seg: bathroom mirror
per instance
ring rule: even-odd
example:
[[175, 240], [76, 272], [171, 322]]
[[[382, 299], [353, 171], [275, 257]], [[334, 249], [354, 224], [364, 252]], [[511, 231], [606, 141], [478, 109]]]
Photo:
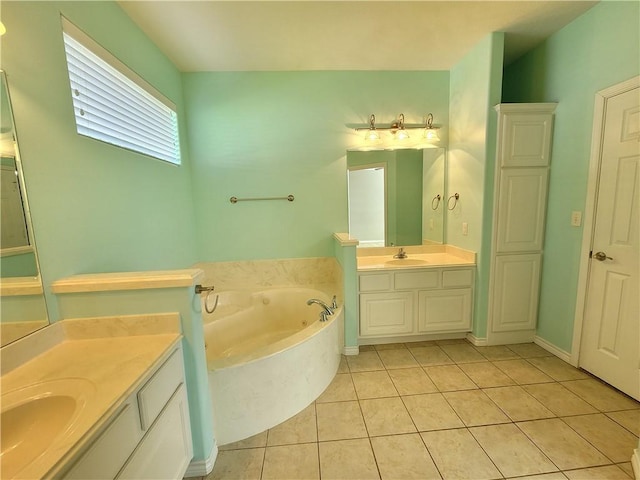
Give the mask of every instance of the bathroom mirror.
[[444, 148], [427, 148], [421, 149], [376, 150], [366, 151], [347, 151], [347, 162], [349, 215], [349, 234], [360, 241], [361, 247], [401, 246], [444, 243], [444, 213], [446, 152]]
[[49, 324], [48, 320], [29, 210], [22, 166], [17, 140], [6, 75], [4, 71], [0, 71], [0, 198], [0, 328], [0, 344], [3, 346]]

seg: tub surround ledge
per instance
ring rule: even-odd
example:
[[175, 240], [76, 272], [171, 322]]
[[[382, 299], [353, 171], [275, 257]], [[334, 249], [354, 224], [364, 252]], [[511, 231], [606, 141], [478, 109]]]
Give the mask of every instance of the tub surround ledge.
[[169, 288], [188, 287], [202, 281], [204, 272], [198, 268], [189, 269], [160, 271], [128, 272], [75, 275], [55, 281], [51, 287], [51, 291], [56, 294], [90, 292]]
[[103, 426], [149, 373], [159, 367], [174, 350], [181, 339], [179, 314], [173, 313], [157, 315], [134, 315], [126, 317], [65, 320], [56, 323], [1, 349], [2, 373], [0, 380], [4, 409], [8, 398], [11, 404], [20, 404], [22, 394], [25, 399], [40, 391], [49, 391], [50, 385], [61, 384], [64, 392], [68, 392], [67, 383], [77, 386], [78, 394], [76, 401], [85, 403], [77, 412], [69, 427], [56, 437], [44, 453], [30, 462], [15, 478], [41, 478], [54, 476], [79, 454], [84, 441]]

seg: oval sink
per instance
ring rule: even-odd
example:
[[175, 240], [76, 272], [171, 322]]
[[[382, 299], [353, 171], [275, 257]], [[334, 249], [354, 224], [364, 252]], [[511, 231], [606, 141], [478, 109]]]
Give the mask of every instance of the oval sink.
[[385, 262], [387, 265], [400, 266], [415, 266], [426, 265], [428, 262], [424, 260], [418, 259], [412, 259], [408, 258], [406, 259], [396, 259]]
[[57, 438], [69, 432], [82, 407], [86, 404], [86, 393], [92, 391], [92, 383], [82, 379], [66, 379], [53, 382], [44, 382], [4, 394], [2, 398], [3, 409], [0, 415], [0, 423], [2, 427], [0, 433], [0, 472], [2, 478], [13, 478], [28, 465], [47, 451]]

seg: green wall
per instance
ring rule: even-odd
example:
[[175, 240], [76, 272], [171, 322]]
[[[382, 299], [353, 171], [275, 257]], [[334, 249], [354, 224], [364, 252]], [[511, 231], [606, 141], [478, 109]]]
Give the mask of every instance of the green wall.
[[[369, 114], [375, 113], [378, 124], [389, 124], [400, 112], [405, 114], [407, 123], [421, 123], [428, 112], [434, 113], [436, 124], [448, 125], [449, 72], [335, 72], [316, 71], [312, 72], [240, 72], [184, 74], [185, 100], [188, 117], [190, 149], [193, 166], [195, 208], [197, 219], [199, 261], [214, 261], [325, 256], [334, 256], [332, 233], [348, 231], [347, 203], [346, 150], [360, 142], [362, 135], [345, 126], [351, 124], [368, 125]], [[229, 203], [229, 197], [256, 197], [283, 196], [295, 194], [294, 203], [283, 201]]]
[[609, 1], [600, 3], [551, 37], [537, 48], [505, 69], [503, 101], [508, 102], [558, 102], [555, 119], [543, 265], [538, 326], [538, 335], [562, 350], [571, 351], [581, 247], [583, 228], [570, 226], [571, 211], [584, 211], [585, 206], [593, 120], [594, 97], [597, 91], [640, 74], [640, 44], [639, 31], [640, 3]]
[[[182, 77], [173, 65], [114, 2], [51, 2], [2, 2], [2, 20], [8, 31], [2, 38], [1, 68], [6, 70], [34, 227], [35, 237], [51, 319], [58, 318], [55, 298], [49, 293], [49, 286], [53, 280], [70, 275], [84, 273], [186, 268], [195, 262], [195, 227], [191, 194], [191, 179], [184, 116], [182, 112]], [[76, 134], [61, 31], [61, 14], [77, 25], [178, 105], [180, 112], [183, 165], [178, 167], [87, 138]]]
[[[447, 164], [447, 197], [459, 192], [460, 197], [456, 207], [447, 212], [446, 229], [446, 243], [477, 252], [477, 273], [475, 297], [473, 335], [481, 338], [486, 336], [488, 292], [488, 281], [490, 268], [489, 257], [492, 225], [493, 183], [497, 119], [492, 107], [500, 102], [502, 77], [504, 42], [504, 33], [494, 33], [487, 36], [466, 55], [451, 71], [449, 145]], [[462, 223], [468, 223], [468, 235], [462, 235]]]

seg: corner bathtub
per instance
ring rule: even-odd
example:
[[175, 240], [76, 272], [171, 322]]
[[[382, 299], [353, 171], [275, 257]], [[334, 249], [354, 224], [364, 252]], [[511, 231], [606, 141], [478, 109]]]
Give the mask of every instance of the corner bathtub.
[[314, 289], [295, 287], [284, 287], [253, 292], [235, 291], [220, 292], [216, 312], [208, 315], [203, 307], [204, 335], [205, 339], [216, 443], [223, 445], [252, 436], [276, 425], [293, 416], [311, 404], [326, 388], [335, 376], [339, 365], [343, 339], [343, 310], [339, 307], [327, 322], [320, 322], [320, 306], [305, 304], [309, 298], [320, 298], [328, 304], [332, 301], [326, 293]]

